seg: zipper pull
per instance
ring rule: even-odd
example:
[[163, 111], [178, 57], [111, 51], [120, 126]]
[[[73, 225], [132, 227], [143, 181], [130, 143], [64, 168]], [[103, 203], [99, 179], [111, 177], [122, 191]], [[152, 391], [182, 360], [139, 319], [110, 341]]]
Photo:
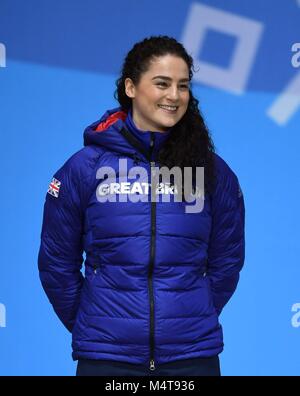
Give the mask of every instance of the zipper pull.
[[154, 133], [151, 133], [150, 138], [150, 144], [151, 150], [153, 148], [154, 144]]
[[154, 147], [154, 141], [155, 137], [153, 131], [150, 135], [150, 161], [152, 160], [152, 156]]
[[98, 266], [94, 265], [94, 271], [93, 269], [94, 274], [97, 274], [97, 267]]
[[150, 362], [150, 370], [153, 371], [155, 370], [155, 364], [153, 359], [151, 359]]

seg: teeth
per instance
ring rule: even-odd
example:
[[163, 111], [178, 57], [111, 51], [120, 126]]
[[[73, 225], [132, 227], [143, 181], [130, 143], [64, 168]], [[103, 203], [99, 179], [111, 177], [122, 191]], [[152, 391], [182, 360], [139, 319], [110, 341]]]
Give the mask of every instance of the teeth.
[[160, 108], [164, 108], [168, 110], [176, 110], [178, 106], [172, 106], [162, 105], [158, 105]]

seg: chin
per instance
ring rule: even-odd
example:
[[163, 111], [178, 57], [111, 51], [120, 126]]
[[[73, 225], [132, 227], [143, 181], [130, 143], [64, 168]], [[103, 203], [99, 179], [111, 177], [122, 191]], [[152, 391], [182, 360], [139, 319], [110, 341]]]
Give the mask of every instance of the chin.
[[162, 126], [165, 128], [170, 128], [174, 126], [177, 122], [178, 121], [172, 121], [168, 123], [166, 123]]
[[169, 128], [174, 126], [178, 121], [177, 120], [173, 120], [165, 121], [165, 120], [162, 122], [157, 122], [157, 125], [161, 128]]
[[171, 123], [166, 125], [165, 123], [164, 125], [160, 124], [158, 128], [159, 131], [165, 131], [170, 128], [174, 126], [175, 124], [176, 123]]

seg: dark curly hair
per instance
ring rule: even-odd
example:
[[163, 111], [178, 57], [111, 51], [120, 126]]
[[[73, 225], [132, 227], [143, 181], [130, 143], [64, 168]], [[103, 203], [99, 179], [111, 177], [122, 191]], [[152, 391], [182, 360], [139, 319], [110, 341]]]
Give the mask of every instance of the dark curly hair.
[[[157, 160], [160, 166], [166, 166], [169, 168], [176, 166], [181, 168], [183, 174], [183, 167], [191, 167], [193, 170], [193, 181], [195, 176], [195, 167], [199, 166], [204, 166], [205, 193], [211, 192], [214, 187], [215, 180], [213, 154], [215, 148], [210, 134], [198, 107], [199, 102], [193, 95], [191, 89], [189, 90], [190, 96], [188, 106], [186, 112], [179, 122], [172, 127], [172, 132], [158, 154]], [[173, 55], [182, 58], [187, 64], [189, 71], [189, 80], [192, 81], [194, 67], [193, 62], [193, 58], [188, 54], [183, 45], [173, 38], [166, 36], [160, 35], [146, 38], [140, 42], [136, 43], [128, 53], [124, 60], [120, 77], [116, 81], [117, 88], [114, 94], [115, 99], [119, 102], [123, 111], [128, 112], [132, 105], [132, 99], [128, 97], [125, 91], [125, 79], [130, 78], [136, 86], [138, 84], [142, 75], [146, 72], [150, 66], [150, 62], [155, 58], [167, 55]]]

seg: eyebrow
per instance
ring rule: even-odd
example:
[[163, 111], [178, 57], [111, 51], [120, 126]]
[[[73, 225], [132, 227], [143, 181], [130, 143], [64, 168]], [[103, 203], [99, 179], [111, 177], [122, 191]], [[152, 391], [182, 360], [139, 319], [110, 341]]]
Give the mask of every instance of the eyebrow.
[[[156, 76], [151, 79], [153, 80], [157, 78], [160, 78], [165, 80], [172, 81], [172, 78], [166, 76], [160, 75]], [[189, 79], [187, 78], [183, 78], [185, 79], [181, 79], [178, 81], [183, 82], [189, 82]]]

